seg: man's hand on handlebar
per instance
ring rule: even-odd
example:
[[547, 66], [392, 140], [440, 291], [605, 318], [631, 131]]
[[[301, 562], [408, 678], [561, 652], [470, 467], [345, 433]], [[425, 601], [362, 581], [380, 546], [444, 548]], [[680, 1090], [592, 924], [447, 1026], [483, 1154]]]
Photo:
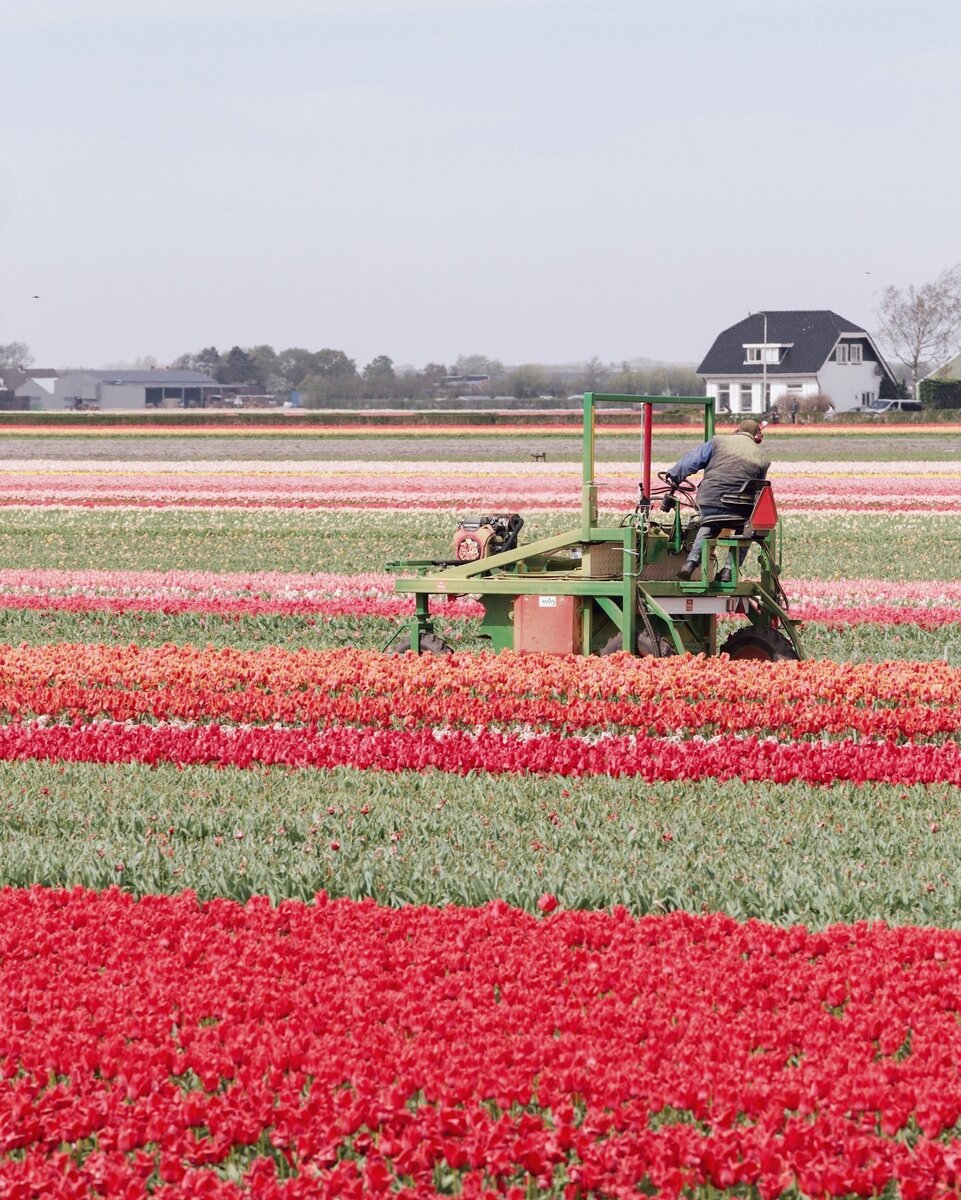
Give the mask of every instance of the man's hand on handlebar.
[[659, 472], [658, 477], [663, 486], [660, 497], [660, 506], [662, 511], [671, 512], [679, 502], [693, 507], [695, 490], [694, 485], [674, 476], [667, 472]]

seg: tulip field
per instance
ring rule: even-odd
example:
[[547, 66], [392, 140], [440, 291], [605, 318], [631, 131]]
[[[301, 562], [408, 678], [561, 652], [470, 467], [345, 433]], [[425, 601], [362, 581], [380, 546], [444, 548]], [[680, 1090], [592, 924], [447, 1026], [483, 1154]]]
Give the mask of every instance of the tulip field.
[[[809, 657], [802, 662], [518, 656], [485, 650], [475, 598], [436, 599], [435, 622], [452, 655], [392, 655], [412, 600], [394, 592], [388, 560], [445, 556], [458, 515], [517, 510], [531, 539], [576, 525], [580, 494], [578, 434], [557, 426], [546, 442], [534, 425], [520, 430], [251, 431], [6, 431], [0, 499], [0, 1198], [466, 1197], [529, 1200], [538, 1197], [949, 1197], [961, 1189], [961, 429], [949, 426], [772, 430], [772, 477], [784, 525], [784, 583]], [[630, 510], [638, 485], [627, 436], [617, 430], [598, 483], [608, 512]], [[662, 469], [697, 439], [669, 429]]]

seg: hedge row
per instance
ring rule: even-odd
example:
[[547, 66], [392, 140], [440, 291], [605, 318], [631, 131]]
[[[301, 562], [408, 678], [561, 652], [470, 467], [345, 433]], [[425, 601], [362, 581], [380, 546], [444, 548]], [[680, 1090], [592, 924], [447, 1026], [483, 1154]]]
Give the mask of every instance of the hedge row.
[[925, 379], [919, 384], [919, 397], [926, 410], [930, 409], [955, 410], [961, 409], [961, 380], [947, 380]]
[[[0, 413], [0, 427], [81, 427], [88, 432], [157, 426], [173, 429], [186, 427], [287, 428], [299, 433], [306, 426], [321, 428], [343, 427], [478, 426], [512, 426], [519, 425], [560, 426], [581, 425], [581, 410], [446, 411], [320, 410], [248, 410], [71, 412], [13, 411]], [[656, 423], [701, 423], [701, 413], [675, 412], [655, 412]], [[609, 408], [596, 412], [598, 423], [622, 423], [627, 412], [635, 419], [637, 411]]]

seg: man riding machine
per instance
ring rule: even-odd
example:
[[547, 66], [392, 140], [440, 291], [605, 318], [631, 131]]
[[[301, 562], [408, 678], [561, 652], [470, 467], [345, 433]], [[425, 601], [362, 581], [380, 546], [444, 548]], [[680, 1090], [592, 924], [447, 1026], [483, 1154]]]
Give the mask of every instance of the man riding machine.
[[[741, 530], [751, 515], [759, 486], [766, 478], [771, 461], [762, 448], [764, 425], [750, 418], [741, 420], [735, 433], [716, 436], [681, 457], [666, 474], [672, 488], [678, 488], [690, 476], [702, 470], [703, 475], [696, 494], [700, 520], [685, 562], [677, 573], [677, 579], [690, 581], [701, 564], [702, 546], [706, 539], [718, 536], [722, 529]], [[729, 583], [732, 577], [735, 550], [732, 546], [728, 562], [716, 577], [719, 583]], [[749, 546], [743, 545], [737, 549], [739, 567], [746, 556]]]

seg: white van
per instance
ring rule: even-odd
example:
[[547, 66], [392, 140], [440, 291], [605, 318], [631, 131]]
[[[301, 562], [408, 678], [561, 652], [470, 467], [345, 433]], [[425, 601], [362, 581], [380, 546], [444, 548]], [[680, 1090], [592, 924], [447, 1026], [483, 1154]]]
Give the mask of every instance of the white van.
[[878, 416], [898, 412], [922, 412], [922, 405], [919, 401], [909, 400], [893, 400], [875, 400], [858, 410], [862, 416]]

